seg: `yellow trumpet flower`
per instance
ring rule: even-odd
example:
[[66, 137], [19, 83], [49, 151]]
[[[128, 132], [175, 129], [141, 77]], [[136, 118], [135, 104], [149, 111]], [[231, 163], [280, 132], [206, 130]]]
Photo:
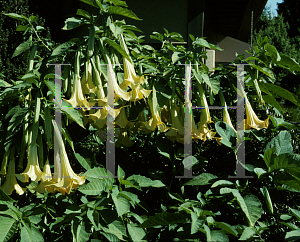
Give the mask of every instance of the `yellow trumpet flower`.
[[161, 112], [157, 111], [155, 113], [153, 104], [151, 96], [150, 98], [149, 96], [148, 101], [152, 117], [146, 122], [141, 122], [140, 129], [147, 134], [151, 133], [152, 132], [156, 129], [156, 127], [158, 128], [159, 132], [166, 132], [168, 129], [165, 124], [161, 121], [160, 113]]
[[[61, 157], [60, 164], [55, 163], [55, 170], [53, 178], [49, 181], [45, 181], [41, 182], [37, 188], [35, 190], [41, 193], [45, 192], [45, 190], [47, 190], [52, 193], [56, 191], [58, 191], [65, 195], [65, 193], [70, 194], [71, 188], [77, 189], [79, 185], [81, 185], [85, 183], [86, 177], [88, 175], [82, 176], [78, 175], [74, 173], [70, 164], [68, 158], [61, 136], [60, 136], [58, 128], [56, 124], [54, 126], [55, 135], [58, 137], [61, 150]], [[58, 166], [61, 165], [61, 176], [60, 178], [58, 172], [59, 168], [56, 166]]]
[[75, 77], [73, 91], [70, 100], [67, 100], [63, 99], [67, 102], [73, 107], [86, 107], [91, 108], [89, 107], [89, 103], [87, 100], [83, 95], [80, 79], [80, 76], [76, 74], [75, 73]]
[[28, 162], [26, 168], [24, 172], [20, 174], [16, 174], [16, 176], [20, 181], [25, 182], [29, 182], [29, 178], [33, 181], [40, 181], [41, 177], [42, 177], [43, 173], [40, 168], [38, 161], [37, 148], [36, 142], [34, 141], [33, 140], [29, 147], [28, 156]]
[[206, 138], [211, 139], [215, 136], [216, 132], [211, 132], [213, 131], [209, 129], [208, 124], [212, 122], [210, 115], [208, 106], [204, 91], [201, 85], [198, 85], [200, 90], [200, 102], [202, 107], [205, 107], [205, 109], [201, 109], [200, 123], [198, 129], [201, 135], [200, 138], [201, 140], [206, 141]]
[[10, 161], [9, 163], [5, 181], [3, 185], [0, 188], [1, 189], [8, 195], [11, 195], [14, 190], [16, 190], [17, 194], [22, 195], [26, 190], [26, 188], [22, 188], [17, 182], [15, 175], [15, 166], [14, 147], [11, 151], [10, 156]]
[[115, 73], [113, 69], [112, 65], [108, 57], [107, 73], [108, 85], [110, 84], [113, 88], [115, 93], [115, 101], [116, 101], [120, 98], [122, 98], [124, 100], [129, 101], [131, 97], [130, 93], [122, 90], [122, 89], [127, 90], [127, 86], [126, 88], [122, 88], [122, 87], [118, 85], [116, 78]]
[[253, 128], [257, 130], [264, 128], [268, 129], [269, 117], [264, 121], [260, 120], [257, 116], [252, 108], [250, 103], [245, 94], [245, 100], [246, 112], [247, 118], [245, 122], [246, 125], [245, 130], [249, 130], [249, 129]]
[[167, 131], [166, 136], [166, 137], [172, 141], [176, 140], [177, 139], [182, 139], [184, 136], [184, 128], [183, 126], [180, 122], [179, 117], [179, 113], [177, 109], [175, 107], [175, 100], [173, 99], [171, 103], [171, 111], [172, 127]]
[[92, 81], [92, 65], [90, 61], [87, 61], [89, 62], [85, 64], [88, 65], [87, 70], [86, 69], [88, 78], [86, 81], [86, 75], [84, 74], [81, 80], [82, 90], [84, 95], [85, 94], [96, 93], [97, 89], [97, 88]]
[[126, 116], [125, 109], [125, 107], [122, 107], [118, 116], [115, 120], [115, 124], [122, 128], [126, 128], [128, 126], [130, 128], [132, 128], [134, 124], [133, 122], [129, 121], [128, 120]]

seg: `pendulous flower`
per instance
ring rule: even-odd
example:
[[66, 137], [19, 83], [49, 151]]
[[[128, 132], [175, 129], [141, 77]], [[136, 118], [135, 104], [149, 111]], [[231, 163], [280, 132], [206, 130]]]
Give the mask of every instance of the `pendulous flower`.
[[7, 195], [11, 195], [14, 190], [16, 190], [17, 194], [22, 195], [26, 190], [26, 188], [22, 188], [17, 182], [15, 175], [15, 151], [14, 153], [15, 148], [13, 148], [10, 152], [10, 159], [7, 172], [6, 177], [4, 184], [0, 187]]

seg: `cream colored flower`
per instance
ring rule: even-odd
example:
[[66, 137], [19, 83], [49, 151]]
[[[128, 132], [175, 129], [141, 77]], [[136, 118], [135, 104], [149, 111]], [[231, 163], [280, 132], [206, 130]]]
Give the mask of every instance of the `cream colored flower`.
[[120, 108], [120, 110], [121, 110], [118, 116], [115, 120], [115, 124], [122, 128], [126, 128], [128, 126], [129, 128], [133, 127], [134, 123], [130, 121], [128, 121], [127, 116], [126, 118], [125, 107]]
[[21, 181], [25, 183], [25, 182], [29, 182], [29, 178], [33, 181], [40, 181], [41, 178], [43, 174], [41, 170], [38, 162], [37, 147], [36, 142], [32, 141], [31, 145], [30, 143], [28, 154], [29, 152], [28, 158], [28, 162], [26, 167], [23, 173], [19, 174], [16, 174], [16, 177]]
[[149, 97], [148, 100], [149, 105], [152, 117], [146, 122], [141, 122], [141, 124], [139, 128], [145, 133], [148, 134], [152, 132], [157, 128], [158, 128], [159, 132], [165, 132], [170, 128], [167, 128], [165, 124], [161, 121], [160, 112], [161, 111], [154, 111], [153, 100], [152, 102], [152, 97]]
[[[47, 181], [42, 181], [39, 185], [35, 190], [38, 192], [42, 193], [46, 191], [47, 190], [52, 193], [56, 191], [58, 191], [65, 195], [65, 193], [70, 194], [71, 188], [77, 189], [79, 185], [85, 184], [86, 176], [82, 176], [75, 174], [69, 162], [67, 154], [61, 137], [58, 128], [56, 124], [54, 126], [55, 136], [57, 136], [59, 140], [60, 148], [61, 149], [60, 164], [55, 163], [54, 172], [52, 179]], [[61, 164], [61, 177], [58, 173], [59, 167]]]
[[260, 120], [257, 116], [252, 108], [250, 103], [245, 94], [245, 102], [247, 118], [245, 122], [246, 122], [247, 126], [246, 124], [245, 130], [247, 130], [251, 128], [253, 128], [257, 130], [264, 128], [268, 129], [269, 117], [264, 121]]
[[17, 182], [15, 175], [15, 160], [14, 147], [11, 151], [10, 155], [10, 159], [7, 172], [6, 177], [4, 184], [0, 187], [7, 195], [11, 195], [14, 190], [16, 190], [17, 194], [22, 195], [26, 190], [26, 188], [22, 188]]
[[210, 115], [208, 106], [204, 91], [200, 89], [200, 102], [202, 107], [204, 107], [204, 109], [201, 109], [200, 123], [198, 129], [198, 130], [200, 133], [200, 139], [204, 141], [206, 141], [206, 138], [211, 139], [215, 136], [216, 132], [211, 132], [213, 131], [209, 129], [208, 124], [212, 122]]
[[63, 99], [67, 102], [73, 107], [87, 107], [89, 110], [89, 103], [83, 95], [80, 79], [80, 76], [75, 74], [74, 85], [72, 94], [70, 100], [67, 100]]
[[171, 112], [172, 124], [171, 128], [167, 131], [166, 136], [166, 137], [172, 141], [176, 140], [177, 139], [181, 139], [181, 141], [184, 137], [184, 127], [180, 122], [179, 118], [179, 114], [178, 109], [175, 108], [175, 100], [173, 99], [170, 106], [171, 106]]

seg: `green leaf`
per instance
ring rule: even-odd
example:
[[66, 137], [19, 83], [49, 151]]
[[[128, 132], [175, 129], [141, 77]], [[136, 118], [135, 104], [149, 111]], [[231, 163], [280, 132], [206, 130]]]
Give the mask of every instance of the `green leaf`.
[[121, 6], [128, 7], [125, 1], [115, 0], [104, 0], [104, 2], [108, 2], [112, 3], [116, 6]]
[[95, 7], [98, 8], [100, 7], [94, 2], [96, 1], [93, 0], [79, 0], [85, 3]]
[[15, 30], [18, 31], [25, 31], [28, 27], [28, 25], [18, 25], [17, 29]]
[[40, 242], [44, 242], [44, 239], [42, 235], [36, 227], [35, 225], [31, 224], [23, 223], [24, 225], [21, 230], [21, 242], [34, 242], [38, 241]]
[[123, 16], [137, 20], [143, 20], [139, 18], [130, 10], [119, 6], [109, 6], [108, 8], [108, 12], [112, 14], [122, 15]]
[[75, 152], [74, 145], [70, 135], [67, 129], [65, 128], [60, 129], [62, 130], [62, 133], [63, 135], [66, 139], [70, 145], [73, 151], [74, 152]]
[[11, 198], [1, 189], [0, 190], [0, 204], [13, 204], [15, 202], [17, 202]]
[[[50, 77], [51, 78], [50, 76], [54, 77], [54, 76], [53, 74], [49, 74], [44, 77], [44, 81], [48, 88], [52, 93], [52, 95], [55, 95], [55, 91], [54, 80], [49, 81]], [[69, 103], [68, 106], [70, 106]]]
[[111, 23], [110, 22], [109, 27], [114, 35], [118, 40], [119, 36], [119, 35], [123, 33], [123, 29], [115, 24], [116, 23]]
[[184, 203], [184, 201], [182, 197], [178, 194], [176, 193], [172, 193], [168, 192], [168, 193], [171, 198], [176, 200], [182, 203]]
[[268, 90], [273, 92], [277, 95], [286, 99], [296, 104], [297, 102], [297, 101], [294, 97], [292, 93], [285, 89], [281, 87], [271, 83], [264, 83], [264, 84]]
[[137, 204], [141, 201], [138, 199], [138, 196], [132, 193], [126, 191], [122, 191], [117, 195], [122, 196], [128, 199], [128, 200], [132, 202], [132, 205]]
[[171, 159], [172, 150], [172, 146], [171, 145], [165, 137], [160, 136], [156, 138], [156, 146], [158, 150], [159, 154], [160, 154], [168, 158], [169, 159]]
[[79, 15], [84, 17], [88, 19], [89, 20], [91, 20], [91, 16], [90, 13], [82, 9], [77, 9], [76, 15]]
[[28, 21], [28, 18], [23, 15], [15, 14], [17, 13], [1, 13], [9, 17], [19, 20], [24, 22]]
[[251, 66], [256, 69], [258, 70], [272, 79], [275, 79], [274, 73], [268, 68], [266, 67], [262, 67], [258, 65], [252, 64]]
[[111, 46], [118, 51], [121, 55], [129, 60], [130, 60], [130, 58], [127, 54], [125, 50], [118, 44], [114, 41], [108, 38], [104, 37], [103, 36], [102, 40]]
[[199, 160], [195, 157], [193, 156], [189, 156], [185, 158], [182, 161], [184, 168], [189, 170], [197, 164], [199, 164]]
[[210, 48], [210, 45], [205, 39], [201, 38], [196, 38], [196, 39], [193, 43], [193, 45], [198, 45], [199, 47], [203, 47]]
[[30, 49], [33, 43], [31, 40], [29, 40], [27, 41], [22, 43], [17, 47], [12, 56], [12, 58], [17, 56], [26, 51]]
[[192, 219], [191, 226], [191, 234], [194, 234], [198, 232], [200, 227], [203, 225], [206, 219], [206, 217], [204, 216], [200, 218], [198, 218], [197, 214], [193, 212], [191, 212], [191, 221]]
[[0, 241], [6, 242], [7, 241], [14, 235], [17, 229], [17, 221], [14, 219], [9, 217], [1, 216], [1, 220], [0, 235]]
[[155, 82], [154, 85], [156, 91], [156, 95], [157, 103], [156, 109], [153, 110], [160, 111], [162, 107], [166, 104], [171, 97], [172, 93], [172, 92], [171, 88], [167, 85], [166, 85], [161, 81], [157, 82]]
[[80, 26], [84, 24], [88, 23], [84, 18], [74, 17], [70, 17], [72, 18], [68, 18], [65, 20], [65, 24], [63, 28], [61, 29], [66, 30], [71, 30]]
[[226, 180], [219, 180], [214, 183], [213, 184], [211, 187], [212, 188], [220, 186], [226, 186], [233, 185], [235, 184], [231, 182]]
[[52, 52], [51, 56], [57, 56], [61, 55], [67, 51], [73, 46], [74, 46], [74, 43], [72, 42], [66, 42], [62, 44], [61, 44]]
[[22, 108], [15, 113], [10, 120], [8, 126], [8, 130], [12, 130], [19, 125], [20, 125], [27, 114], [28, 113], [28, 109], [29, 108], [25, 107], [23, 108]]
[[89, 241], [90, 233], [89, 234], [86, 230], [86, 224], [85, 220], [80, 219], [77, 217], [75, 217], [71, 222], [71, 230], [73, 237], [73, 241], [76, 241], [85, 242]]
[[263, 211], [261, 207], [261, 204], [259, 200], [256, 196], [252, 195], [247, 195], [247, 196], [243, 198], [239, 192], [239, 191], [235, 189], [231, 189], [231, 191], [234, 196], [237, 200], [240, 206], [247, 218], [249, 225], [250, 226], [254, 226], [257, 220], [260, 218]]
[[235, 236], [236, 237], [238, 237], [238, 233], [230, 224], [223, 222], [216, 222], [215, 223], [214, 222], [215, 228], [219, 228], [225, 231], [226, 232], [231, 234]]
[[82, 193], [88, 195], [100, 195], [103, 191], [107, 191], [107, 187], [105, 181], [97, 179], [94, 179], [88, 183], [86, 183], [79, 187], [78, 190]]
[[212, 174], [208, 173], [202, 173], [202, 174], [185, 183], [183, 186], [190, 185], [207, 185], [211, 183], [214, 179], [218, 178], [218, 177]]
[[262, 95], [264, 101], [280, 111], [282, 115], [284, 112], [284, 111], [280, 105], [276, 100], [276, 99], [269, 95]]
[[217, 230], [212, 230], [211, 233], [211, 241], [216, 241], [229, 242], [229, 238], [228, 237], [223, 231]]
[[294, 59], [287, 55], [282, 53], [280, 53], [281, 60], [276, 63], [277, 64], [284, 66], [290, 69], [292, 70], [290, 71], [300, 71], [300, 67], [298, 62]]
[[174, 64], [175, 63], [184, 57], [185, 57], [185, 54], [181, 52], [174, 52], [172, 55], [172, 63]]
[[130, 207], [129, 200], [123, 196], [119, 195], [119, 192], [117, 188], [115, 186], [112, 191], [112, 198], [116, 208], [119, 217], [126, 213], [130, 211]]
[[1, 79], [0, 80], [0, 87], [5, 87], [6, 88], [7, 87], [11, 87], [12, 85]]
[[209, 78], [207, 74], [203, 73], [202, 72], [202, 76], [204, 81], [212, 90], [215, 95], [218, 94], [218, 93], [220, 89], [220, 83], [217, 79]]
[[245, 228], [240, 238], [238, 239], [241, 240], [248, 240], [252, 238], [256, 233], [255, 229], [251, 227], [246, 227], [248, 228]]
[[279, 174], [274, 176], [274, 181], [278, 183], [278, 184], [282, 184], [280, 188], [280, 186], [277, 187], [277, 189], [282, 190], [288, 190], [292, 192], [295, 192], [300, 193], [300, 181], [295, 179], [294, 177], [288, 174]]
[[145, 228], [149, 228], [157, 226], [166, 226], [172, 224], [186, 223], [188, 218], [188, 215], [186, 214], [177, 213], [161, 212], [163, 213], [159, 213], [153, 216], [150, 216], [148, 220], [145, 221], [141, 224], [136, 227]]
[[221, 143], [231, 148], [235, 146], [236, 146], [236, 134], [234, 130], [226, 123], [222, 121], [218, 121], [215, 125], [215, 128], [218, 134], [223, 138], [221, 141]]
[[274, 146], [276, 153], [277, 156], [281, 154], [290, 153], [294, 152], [293, 151], [293, 147], [291, 143], [291, 136], [289, 132], [285, 130], [284, 131], [280, 131], [280, 133], [270, 141], [267, 145], [265, 149], [266, 151]]
[[114, 220], [112, 223], [108, 224], [108, 229], [107, 229], [103, 227], [103, 229], [105, 232], [113, 234], [117, 236], [120, 240], [124, 240], [123, 237], [127, 235], [126, 232], [126, 226], [125, 228], [124, 223], [118, 220]]
[[290, 241], [298, 241], [300, 238], [300, 229], [296, 230], [294, 230], [286, 233], [285, 238], [285, 240]]
[[292, 213], [297, 219], [299, 222], [300, 220], [300, 211], [299, 211], [295, 209], [290, 208], [290, 209]]
[[74, 153], [74, 154], [76, 158], [79, 162], [86, 170], [90, 170], [91, 168], [89, 163], [88, 165], [88, 162], [78, 153]]
[[263, 195], [268, 208], [269, 213], [271, 214], [275, 213], [274, 212], [272, 201], [267, 188], [264, 185], [262, 189], [261, 187], [260, 190]]
[[125, 178], [125, 173], [123, 169], [118, 165], [117, 175], [118, 177], [119, 182], [121, 181], [119, 180], [124, 180]]
[[142, 241], [142, 240], [145, 236], [146, 234], [144, 230], [142, 228], [136, 227], [136, 224], [135, 223], [131, 223], [129, 224], [128, 222], [127, 227], [128, 231], [130, 236], [131, 236], [132, 241]]
[[149, 178], [145, 177], [146, 176], [137, 175], [133, 175], [129, 177], [128, 176], [127, 181], [133, 181], [137, 182], [140, 187], [150, 187], [148, 186], [157, 187], [164, 187], [165, 185], [159, 180], [154, 180], [154, 181]]
[[70, 104], [63, 100], [62, 99], [62, 103], [64, 108], [61, 109], [64, 114], [68, 116], [68, 118], [69, 118], [74, 121], [80, 126], [85, 129], [85, 127], [84, 127], [82, 119], [83, 119], [82, 114], [77, 110], [72, 107], [66, 108], [66, 107], [70, 106]]
[[87, 216], [89, 220], [90, 220], [96, 231], [99, 231], [101, 226], [99, 223], [99, 214], [97, 210], [93, 210], [89, 209], [87, 212]]

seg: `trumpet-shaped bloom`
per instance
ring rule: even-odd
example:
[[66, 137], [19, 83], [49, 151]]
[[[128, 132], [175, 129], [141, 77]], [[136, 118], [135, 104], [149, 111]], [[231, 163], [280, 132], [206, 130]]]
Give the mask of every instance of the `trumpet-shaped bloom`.
[[29, 182], [29, 178], [33, 181], [40, 181], [41, 178], [43, 174], [41, 170], [38, 162], [37, 147], [35, 140], [34, 142], [33, 140], [31, 144], [30, 144], [28, 153], [29, 153], [27, 166], [26, 167], [24, 172], [20, 174], [16, 174], [16, 176], [20, 181], [25, 182]]
[[97, 88], [92, 81], [92, 65], [90, 62], [86, 65], [88, 65], [87, 71], [87, 75], [88, 79], [86, 81], [86, 75], [83, 75], [81, 82], [83, 94], [87, 94], [89, 95], [91, 93], [96, 93], [97, 89]]
[[145, 122], [141, 122], [140, 129], [147, 134], [153, 132], [156, 128], [157, 127], [160, 133], [161, 132], [166, 132], [168, 129], [165, 124], [161, 121], [160, 114], [159, 110], [155, 112], [152, 100], [152, 98], [149, 98], [148, 100], [152, 117], [151, 118], [149, 121]]
[[73, 107], [88, 107], [89, 109], [89, 103], [83, 95], [80, 79], [80, 76], [75, 74], [75, 77], [73, 91], [70, 100], [64, 100], [67, 102]]
[[115, 124], [122, 128], [126, 128], [128, 126], [129, 128], [133, 127], [134, 123], [130, 121], [128, 121], [127, 116], [126, 118], [125, 107], [122, 107], [120, 112], [118, 116], [115, 121]]
[[167, 138], [171, 140], [172, 141], [178, 139], [182, 139], [184, 136], [184, 128], [182, 124], [180, 123], [178, 110], [175, 108], [175, 104], [174, 100], [172, 100], [171, 109], [172, 125], [170, 129], [171, 130], [168, 130], [166, 134]]
[[127, 86], [126, 88], [122, 88], [118, 85], [114, 71], [111, 63], [109, 59], [108, 60], [109, 62], [107, 66], [107, 75], [108, 85], [109, 85], [114, 89], [115, 95], [115, 101], [116, 101], [120, 98], [122, 98], [124, 100], [129, 101], [131, 97], [130, 93], [122, 90], [122, 89], [127, 90]]
[[8, 170], [6, 176], [6, 178], [4, 184], [0, 187], [7, 195], [11, 195], [14, 190], [16, 190], [17, 194], [21, 195], [25, 193], [26, 188], [22, 188], [17, 182], [15, 175], [15, 164], [14, 151], [12, 150], [11, 152], [9, 165], [8, 166]]
[[[70, 194], [71, 188], [77, 189], [79, 185], [85, 184], [86, 176], [82, 176], [75, 174], [69, 162], [67, 154], [61, 137], [58, 128], [56, 124], [54, 126], [55, 135], [58, 137], [61, 151], [60, 162], [56, 162], [55, 165], [54, 169], [55, 171], [51, 180], [46, 181], [42, 181], [36, 189], [36, 191], [40, 192], [41, 193], [45, 192], [47, 190], [52, 193], [56, 191], [58, 191], [65, 195], [65, 193]], [[58, 173], [59, 167], [57, 167], [61, 165], [61, 177]]]
[[127, 89], [127, 87], [133, 88], [137, 86], [145, 83], [145, 80], [144, 75], [143, 75], [139, 77], [136, 73], [133, 65], [131, 61], [130, 62], [127, 58], [123, 58], [124, 68], [124, 80], [120, 85], [121, 88], [123, 89]]
[[201, 109], [200, 123], [198, 129], [201, 135], [200, 138], [201, 140], [206, 141], [206, 138], [211, 139], [215, 136], [216, 132], [211, 132], [213, 131], [209, 129], [208, 124], [212, 122], [210, 115], [208, 106], [207, 101], [205, 95], [205, 93], [200, 91], [200, 96], [201, 94], [200, 100], [202, 108], [203, 107], [205, 107], [205, 109]]
[[247, 126], [246, 124], [245, 130], [249, 130], [251, 128], [255, 128], [253, 129], [259, 130], [263, 128], [268, 128], [269, 118], [269, 117], [264, 121], [260, 120], [257, 116], [252, 108], [250, 103], [245, 94], [245, 102], [247, 118], [245, 122], [246, 122]]
[[227, 106], [225, 101], [225, 109], [223, 109], [223, 121], [226, 123], [236, 132], [236, 131], [232, 124], [228, 111]]

